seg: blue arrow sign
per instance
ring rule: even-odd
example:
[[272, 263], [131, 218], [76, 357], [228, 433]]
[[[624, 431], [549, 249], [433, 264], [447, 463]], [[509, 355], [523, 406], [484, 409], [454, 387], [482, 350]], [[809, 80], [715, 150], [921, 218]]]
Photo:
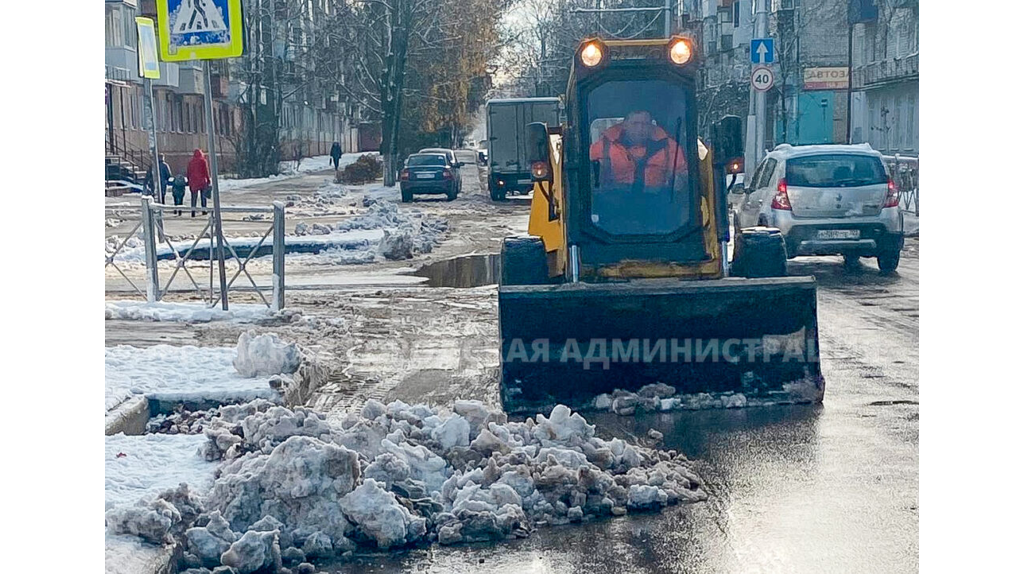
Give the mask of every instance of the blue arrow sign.
[[771, 63], [775, 61], [774, 39], [770, 38], [764, 38], [760, 39], [752, 39], [750, 50], [751, 62], [755, 64], [760, 64]]

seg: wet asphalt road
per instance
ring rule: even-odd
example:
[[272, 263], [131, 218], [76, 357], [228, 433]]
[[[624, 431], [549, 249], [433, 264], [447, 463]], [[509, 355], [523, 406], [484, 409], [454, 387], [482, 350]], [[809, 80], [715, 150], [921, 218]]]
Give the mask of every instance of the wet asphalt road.
[[604, 573], [677, 572], [916, 572], [918, 568], [918, 240], [910, 240], [897, 277], [881, 277], [872, 259], [849, 272], [835, 256], [790, 261], [790, 274], [814, 274], [819, 282], [819, 325], [826, 393], [823, 405], [658, 414], [641, 417], [589, 416], [603, 435], [643, 437], [652, 426], [665, 434], [664, 448], [679, 449], [696, 462], [710, 495], [707, 503], [669, 509], [660, 514], [606, 519], [579, 526], [538, 529], [527, 539], [492, 545], [435, 546], [387, 556], [369, 556], [354, 563], [325, 568], [330, 572], [600, 572]]

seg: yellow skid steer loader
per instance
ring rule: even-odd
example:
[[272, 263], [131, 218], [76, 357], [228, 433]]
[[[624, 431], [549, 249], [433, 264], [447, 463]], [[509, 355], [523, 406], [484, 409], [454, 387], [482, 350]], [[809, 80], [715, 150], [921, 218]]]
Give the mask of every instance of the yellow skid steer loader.
[[678, 393], [723, 398], [741, 395], [748, 399], [726, 403], [820, 402], [825, 388], [817, 357], [816, 285], [813, 277], [785, 277], [785, 246], [777, 231], [766, 227], [743, 230], [734, 242], [733, 274], [727, 259], [729, 235], [725, 183], [726, 171], [736, 172], [741, 151], [739, 121], [735, 117], [716, 123], [705, 144], [696, 134], [696, 50], [691, 38], [677, 37], [654, 40], [584, 40], [576, 52], [565, 96], [565, 125], [530, 124], [527, 135], [534, 188], [527, 238], [506, 238], [502, 247], [499, 304], [501, 347], [501, 397], [507, 412], [539, 412], [559, 402], [587, 410], [596, 395], [620, 389], [634, 391], [653, 382], [674, 386]]

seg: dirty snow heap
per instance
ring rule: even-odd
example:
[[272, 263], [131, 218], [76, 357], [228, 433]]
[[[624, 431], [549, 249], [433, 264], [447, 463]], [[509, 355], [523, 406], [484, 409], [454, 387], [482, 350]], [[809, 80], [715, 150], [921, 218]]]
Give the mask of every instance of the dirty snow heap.
[[[165, 529], [185, 532], [186, 562], [195, 567], [231, 566], [241, 573], [346, 555], [360, 547], [388, 548], [435, 541], [446, 544], [527, 536], [534, 527], [583, 521], [595, 517], [656, 510], [669, 505], [705, 500], [706, 496], [684, 455], [597, 437], [593, 426], [561, 404], [549, 414], [515, 423], [477, 401], [455, 401], [453, 413], [397, 401], [387, 405], [371, 399], [360, 412], [350, 412], [336, 422], [306, 408], [289, 409], [260, 399], [241, 406], [225, 406], [203, 429], [209, 441], [204, 453], [207, 459], [224, 461], [201, 514], [191, 526], [171, 519], [143, 528], [121, 515], [107, 519], [121, 532], [144, 533], [149, 540], [159, 540]], [[153, 514], [167, 510], [149, 505], [139, 516], [153, 522]]]

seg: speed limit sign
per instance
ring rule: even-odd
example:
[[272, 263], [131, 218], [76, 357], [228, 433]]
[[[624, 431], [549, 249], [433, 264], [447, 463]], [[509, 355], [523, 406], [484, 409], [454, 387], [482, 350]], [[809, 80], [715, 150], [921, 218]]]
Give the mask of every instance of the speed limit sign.
[[751, 84], [754, 89], [763, 93], [773, 87], [774, 83], [774, 73], [770, 67], [763, 66], [759, 66], [752, 69], [751, 80]]

